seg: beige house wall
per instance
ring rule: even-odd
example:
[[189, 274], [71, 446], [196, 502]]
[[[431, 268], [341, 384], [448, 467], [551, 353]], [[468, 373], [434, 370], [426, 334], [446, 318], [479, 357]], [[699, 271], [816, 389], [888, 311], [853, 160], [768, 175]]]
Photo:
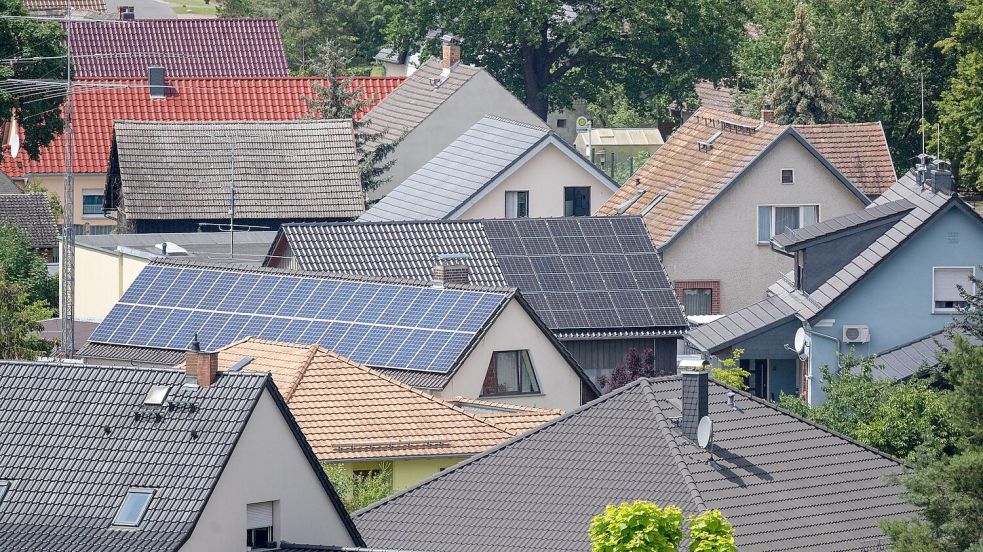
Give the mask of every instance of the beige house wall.
[[603, 183], [594, 175], [554, 144], [548, 144], [518, 169], [454, 219], [462, 219], [505, 218], [505, 197], [507, 191], [529, 191], [529, 217], [560, 217], [564, 215], [564, 188], [570, 186], [591, 186], [591, 210], [592, 214], [603, 205], [615, 192]]
[[[845, 186], [818, 160], [790, 135], [780, 141], [771, 151], [724, 193], [672, 243], [663, 252], [663, 263], [671, 279], [675, 281], [690, 280], [719, 280], [721, 314], [730, 313], [764, 298], [768, 287], [793, 268], [792, 259], [774, 252], [768, 244], [757, 244], [757, 210], [759, 205], [819, 205], [819, 221], [862, 210], [864, 203]], [[781, 184], [781, 169], [794, 169], [794, 185]]]
[[[115, 226], [116, 220], [105, 218], [102, 214], [94, 215], [83, 215], [82, 202], [83, 192], [87, 190], [98, 190], [100, 194], [105, 190], [106, 176], [103, 172], [99, 174], [76, 174], [74, 178], [74, 223], [78, 225], [87, 224], [94, 226]], [[28, 181], [37, 181], [48, 191], [55, 194], [61, 201], [63, 207], [65, 205], [64, 196], [64, 175], [32, 175], [27, 178]]]
[[76, 246], [76, 294], [75, 317], [79, 320], [101, 322], [134, 280], [148, 263], [146, 259], [118, 253], [112, 253]]
[[396, 160], [385, 176], [390, 179], [387, 184], [367, 193], [367, 201], [376, 201], [387, 194], [472, 126], [485, 115], [493, 115], [517, 121], [540, 125], [545, 124], [521, 102], [492, 77], [483, 71], [475, 75], [405, 137], [389, 158]]
[[537, 407], [570, 410], [580, 406], [581, 392], [581, 381], [574, 370], [516, 300], [512, 300], [481, 339], [444, 389], [434, 392], [436, 396], [449, 400], [459, 396], [467, 398], [479, 398], [493, 352], [527, 349], [542, 393], [534, 395], [495, 395], [494, 400], [512, 404]]
[[340, 516], [322, 487], [310, 464], [268, 391], [264, 391], [249, 420], [190, 538], [180, 550], [190, 552], [242, 552], [245, 548], [247, 504], [276, 500], [274, 510], [274, 539], [297, 543], [342, 546], [354, 545]]

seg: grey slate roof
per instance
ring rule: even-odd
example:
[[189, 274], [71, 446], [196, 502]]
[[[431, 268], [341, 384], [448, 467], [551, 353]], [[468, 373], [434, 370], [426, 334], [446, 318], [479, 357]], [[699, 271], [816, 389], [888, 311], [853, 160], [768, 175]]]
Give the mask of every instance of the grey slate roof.
[[9, 224], [19, 229], [28, 239], [33, 247], [39, 249], [57, 248], [59, 237], [57, 226], [47, 194], [39, 193], [14, 193], [12, 194], [0, 194], [0, 224]]
[[881, 204], [874, 204], [863, 210], [823, 221], [794, 230], [790, 229], [772, 238], [772, 243], [778, 247], [787, 250], [798, 249], [804, 244], [813, 240], [838, 233], [844, 230], [891, 218], [906, 213], [915, 208], [915, 205], [906, 199], [902, 199]]
[[19, 187], [15, 184], [11, 178], [4, 173], [0, 172], [0, 194], [17, 194], [22, 193]]
[[272, 248], [269, 263], [277, 261], [273, 256], [288, 246], [300, 269], [366, 276], [403, 278], [429, 282], [432, 268], [441, 254], [465, 253], [474, 284], [517, 287], [546, 325], [560, 337], [599, 338], [610, 336], [680, 335], [687, 324], [641, 217], [565, 217], [546, 219], [315, 224], [285, 225]]
[[[297, 427], [268, 375], [248, 372], [223, 375], [209, 388], [183, 387], [184, 370], [3, 362], [0, 367], [0, 443], [0, 479], [13, 483], [0, 504], [0, 538], [7, 550], [57, 550], [62, 552], [102, 550], [160, 551], [177, 549], [190, 535], [261, 394], [270, 392], [290, 426]], [[111, 521], [130, 487], [153, 488], [155, 493], [138, 530], [111, 529]], [[171, 386], [168, 398], [177, 408], [143, 406], [144, 399], [153, 384]], [[294, 432], [343, 520], [349, 520], [298, 430]], [[353, 526], [348, 526], [354, 540], [362, 544]]]
[[355, 513], [355, 522], [369, 546], [384, 548], [397, 546], [434, 552], [522, 550], [529, 552], [579, 552], [590, 549], [587, 531], [591, 518], [611, 503], [639, 499], [680, 506], [688, 515], [717, 507], [734, 524], [737, 547], [743, 552], [803, 550], [837, 552], [860, 551], [884, 538], [878, 526], [881, 519], [911, 516], [918, 510], [902, 499], [902, 486], [886, 483], [884, 476], [902, 471], [898, 461], [854, 441], [796, 417], [744, 393], [737, 393], [737, 411], [726, 406], [728, 388], [711, 382], [709, 411], [714, 423], [714, 457], [717, 469], [707, 464], [707, 453], [681, 435], [674, 419], [679, 415], [680, 378], [642, 380], [605, 396], [546, 425], [448, 469], [415, 486]]
[[770, 287], [768, 291], [772, 296], [719, 319], [692, 329], [686, 339], [699, 349], [715, 353], [746, 337], [762, 332], [779, 320], [788, 320], [795, 316], [808, 320], [822, 312], [923, 226], [930, 219], [948, 205], [956, 205], [975, 213], [961, 198], [920, 188], [915, 179], [914, 172], [910, 171], [873, 202], [873, 208], [889, 205], [886, 210], [907, 206], [897, 202], [906, 201], [915, 205], [867, 248], [811, 293], [796, 290], [791, 275], [786, 275]]
[[221, 264], [236, 264], [250, 266], [261, 266], [270, 246], [277, 235], [276, 231], [241, 231], [235, 233], [235, 259], [229, 258], [230, 242], [230, 234], [223, 232], [208, 232], [86, 235], [75, 237], [77, 246], [114, 254], [120, 252], [148, 259], [163, 258], [162, 249], [158, 246], [163, 243], [174, 244], [184, 249], [187, 253], [175, 252], [173, 248], [169, 251], [169, 256], [185, 259], [193, 259]]
[[142, 365], [155, 365], [171, 367], [181, 363], [184, 359], [184, 350], [162, 349], [91, 342], [87, 342], [77, 353], [77, 357], [99, 361], [125, 361]]
[[[940, 364], [937, 354], [944, 349], [952, 349], [952, 338], [945, 329], [928, 335], [908, 343], [877, 354], [875, 363], [882, 368], [874, 371], [874, 376], [885, 379], [898, 380], [905, 379], [936, 367]], [[981, 342], [973, 337], [966, 336], [973, 344], [978, 346]]]
[[174, 220], [179, 219], [224, 219], [228, 217], [232, 155], [235, 149], [236, 217], [248, 219], [352, 219], [364, 212], [364, 194], [361, 187], [352, 123], [347, 120], [301, 120], [277, 122], [189, 122], [119, 121], [115, 123], [106, 204], [110, 209], [121, 205], [128, 219]]
[[546, 126], [535, 126], [491, 116], [485, 116], [363, 214], [358, 220], [366, 222], [450, 219], [460, 215], [487, 191], [494, 187], [507, 172], [530, 160], [548, 143], [557, 147], [613, 191], [619, 187], [601, 171], [584, 159]]

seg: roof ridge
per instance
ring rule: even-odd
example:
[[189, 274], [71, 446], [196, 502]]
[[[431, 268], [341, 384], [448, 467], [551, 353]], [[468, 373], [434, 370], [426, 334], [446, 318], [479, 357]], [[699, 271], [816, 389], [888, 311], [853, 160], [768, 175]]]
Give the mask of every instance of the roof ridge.
[[498, 407], [515, 409], [521, 412], [535, 414], [541, 414], [563, 412], [563, 409], [551, 409], [521, 405], [510, 403], [469, 398], [458, 395], [454, 397], [454, 401], [459, 402], [466, 402], [478, 405], [487, 405], [491, 407]]
[[304, 360], [301, 361], [299, 369], [293, 382], [284, 394], [284, 400], [289, 403], [297, 389], [298, 389], [310, 366], [318, 352], [319, 345], [316, 344], [307, 346], [308, 352]]

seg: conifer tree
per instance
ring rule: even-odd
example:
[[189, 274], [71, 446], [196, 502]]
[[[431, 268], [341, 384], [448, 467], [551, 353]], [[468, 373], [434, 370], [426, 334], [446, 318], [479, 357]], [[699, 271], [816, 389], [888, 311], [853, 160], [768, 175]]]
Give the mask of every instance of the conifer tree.
[[796, 6], [794, 18], [789, 27], [782, 57], [781, 65], [776, 76], [772, 96], [776, 120], [779, 124], [817, 124], [831, 121], [834, 113], [833, 101], [821, 70], [821, 59], [812, 27], [809, 22], [805, 5], [801, 2]]

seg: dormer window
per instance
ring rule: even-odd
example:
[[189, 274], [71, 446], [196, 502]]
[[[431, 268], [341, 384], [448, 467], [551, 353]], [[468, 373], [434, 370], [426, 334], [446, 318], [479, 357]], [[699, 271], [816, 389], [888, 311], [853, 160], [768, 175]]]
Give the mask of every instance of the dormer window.
[[117, 526], [134, 527], [139, 526], [147, 510], [154, 493], [153, 489], [141, 489], [131, 488], [127, 493], [114, 518], [112, 524]]

